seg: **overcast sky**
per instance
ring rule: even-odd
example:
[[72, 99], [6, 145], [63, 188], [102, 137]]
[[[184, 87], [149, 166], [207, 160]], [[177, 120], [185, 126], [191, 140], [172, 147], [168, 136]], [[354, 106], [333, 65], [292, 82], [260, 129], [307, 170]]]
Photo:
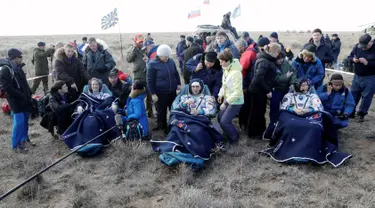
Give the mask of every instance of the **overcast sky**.
[[[375, 0], [340, 1], [334, 0], [210, 0], [210, 5], [203, 5], [204, 0], [107, 0], [95, 2], [91, 0], [19, 0], [15, 1], [9, 0], [1, 0], [0, 13], [1, 25], [0, 36], [17, 35], [91, 34], [96, 33], [117, 33], [120, 25], [121, 33], [146, 32], [178, 32], [193, 31], [198, 24], [209, 24], [220, 25], [223, 14], [234, 9], [237, 5], [241, 4], [241, 16], [236, 19], [232, 19], [232, 23], [238, 30], [257, 31], [302, 30], [312, 30], [318, 27], [325, 31], [358, 31], [362, 29], [357, 26], [368, 23], [375, 22], [375, 17], [370, 8], [375, 8]], [[119, 24], [107, 30], [101, 30], [101, 18], [115, 8], [118, 8]], [[196, 9], [201, 9], [201, 16], [187, 20], [188, 12]]]

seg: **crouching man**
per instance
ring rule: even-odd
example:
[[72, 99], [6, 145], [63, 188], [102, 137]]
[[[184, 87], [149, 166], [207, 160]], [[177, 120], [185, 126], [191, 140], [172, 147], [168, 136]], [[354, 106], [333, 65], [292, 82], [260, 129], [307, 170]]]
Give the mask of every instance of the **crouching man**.
[[334, 118], [334, 123], [337, 129], [344, 128], [348, 126], [348, 116], [354, 111], [355, 103], [353, 96], [351, 92], [344, 84], [343, 76], [340, 74], [332, 74], [331, 78], [329, 83], [320, 87], [317, 92], [321, 100], [324, 107], [325, 111], [329, 112]]

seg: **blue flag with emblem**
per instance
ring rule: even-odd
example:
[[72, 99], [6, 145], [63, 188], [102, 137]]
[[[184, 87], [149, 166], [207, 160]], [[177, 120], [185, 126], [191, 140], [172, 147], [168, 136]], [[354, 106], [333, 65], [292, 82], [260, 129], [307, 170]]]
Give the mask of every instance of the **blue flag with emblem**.
[[108, 14], [103, 17], [101, 21], [101, 26], [102, 30], [105, 30], [114, 26], [118, 23], [119, 19], [118, 17], [117, 8], [116, 8]]

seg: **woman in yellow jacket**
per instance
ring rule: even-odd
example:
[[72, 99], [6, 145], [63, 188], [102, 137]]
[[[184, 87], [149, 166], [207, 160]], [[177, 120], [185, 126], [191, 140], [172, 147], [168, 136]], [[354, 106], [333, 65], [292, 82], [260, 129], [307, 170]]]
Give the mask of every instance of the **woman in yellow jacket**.
[[227, 136], [230, 143], [234, 143], [238, 142], [239, 138], [239, 134], [236, 128], [232, 122], [233, 118], [238, 114], [244, 101], [243, 93], [242, 88], [242, 67], [238, 59], [233, 59], [232, 51], [228, 48], [221, 52], [218, 56], [220, 63], [224, 71], [222, 79], [222, 86], [219, 92], [218, 97], [218, 101], [221, 105], [220, 106], [220, 111], [218, 116], [218, 120], [224, 132]]

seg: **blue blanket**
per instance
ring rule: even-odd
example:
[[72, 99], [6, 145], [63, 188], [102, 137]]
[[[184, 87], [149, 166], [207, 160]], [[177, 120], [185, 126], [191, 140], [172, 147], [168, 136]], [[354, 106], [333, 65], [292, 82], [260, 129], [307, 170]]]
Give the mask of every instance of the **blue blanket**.
[[278, 162], [308, 162], [310, 161], [317, 164], [329, 163], [335, 167], [337, 167], [342, 164], [345, 160], [351, 158], [352, 155], [338, 151], [338, 142], [337, 131], [333, 124], [333, 119], [331, 115], [325, 112], [318, 112], [306, 114], [302, 116], [297, 115], [288, 111], [281, 111], [279, 119], [273, 134], [271, 142], [270, 143], [271, 147], [261, 152], [270, 156]]
[[[206, 117], [201, 115], [195, 116], [190, 115], [182, 109], [176, 109], [171, 112], [171, 118], [169, 122], [170, 131], [165, 141], [156, 141], [152, 140], [151, 143], [153, 150], [161, 153], [160, 158], [163, 163], [169, 165], [176, 164], [176, 161], [183, 163], [194, 164], [199, 166], [202, 165], [202, 161], [199, 162], [191, 159], [209, 160], [210, 158], [216, 143], [222, 141], [222, 136], [213, 126], [210, 120]], [[189, 157], [179, 153], [185, 153], [190, 154]], [[167, 161], [175, 161], [172, 163]]]
[[[64, 142], [70, 149], [74, 150], [81, 147], [85, 143], [107, 130], [116, 125], [114, 117], [114, 112], [109, 108], [112, 102], [108, 99], [104, 100], [100, 100], [86, 95], [80, 97], [81, 101], [87, 104], [88, 108], [79, 115], [69, 127], [61, 136], [61, 138]], [[119, 137], [121, 133], [119, 129], [115, 128], [102, 136], [97, 138], [89, 144], [78, 151], [79, 154], [83, 156], [92, 156], [97, 154], [101, 150], [104, 145], [108, 144], [112, 140]]]

